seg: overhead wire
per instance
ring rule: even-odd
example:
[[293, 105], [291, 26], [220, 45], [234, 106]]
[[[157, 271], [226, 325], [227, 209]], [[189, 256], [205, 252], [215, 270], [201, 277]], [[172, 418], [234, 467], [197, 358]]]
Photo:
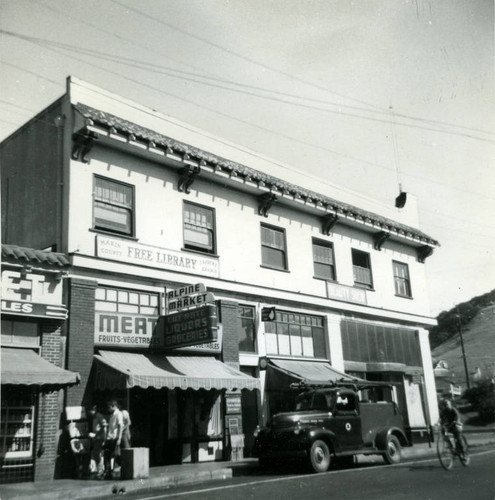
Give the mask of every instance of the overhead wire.
[[[202, 78], [206, 78], [225, 83], [258, 90], [265, 92], [270, 92], [289, 97], [298, 98], [323, 104], [336, 106], [350, 109], [359, 110], [371, 113], [385, 114], [388, 112], [380, 108], [372, 109], [359, 107], [346, 104], [336, 103], [310, 97], [287, 93], [246, 84], [244, 83], [231, 81], [216, 77], [196, 74], [173, 68], [168, 68], [169, 70]], [[133, 39], [130, 39], [111, 31], [107, 30], [87, 21], [87, 19], [79, 19], [51, 6], [49, 6], [38, 0], [36, 3], [40, 6], [74, 21], [102, 32], [131, 44], [133, 47], [138, 46], [143, 48], [147, 51], [155, 52], [168, 59], [175, 60], [168, 55], [165, 55], [163, 51], [158, 51], [154, 48], [142, 44]], [[437, 120], [421, 118], [395, 112], [395, 116], [402, 118], [426, 123], [458, 128], [482, 133], [495, 135], [495, 132], [488, 131], [481, 129], [449, 123]], [[204, 68], [200, 68], [196, 65], [188, 63], [181, 59], [180, 64], [196, 68], [204, 72]], [[322, 90], [332, 93], [329, 89], [322, 88]]]

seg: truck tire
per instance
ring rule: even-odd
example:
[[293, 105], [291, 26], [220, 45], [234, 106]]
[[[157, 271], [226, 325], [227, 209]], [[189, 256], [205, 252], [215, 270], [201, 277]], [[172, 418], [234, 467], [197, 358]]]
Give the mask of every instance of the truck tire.
[[386, 445], [386, 449], [383, 455], [385, 461], [389, 464], [395, 464], [400, 463], [401, 459], [401, 449], [399, 441], [396, 436], [391, 435], [387, 439]]
[[330, 451], [328, 445], [324, 441], [320, 440], [315, 440], [312, 445], [310, 449], [309, 456], [309, 463], [313, 471], [318, 473], [327, 471], [330, 465]]

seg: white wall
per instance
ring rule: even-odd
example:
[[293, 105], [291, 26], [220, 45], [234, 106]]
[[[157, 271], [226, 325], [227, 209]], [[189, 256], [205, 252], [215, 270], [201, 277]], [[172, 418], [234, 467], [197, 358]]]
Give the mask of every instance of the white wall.
[[[414, 248], [387, 241], [381, 251], [374, 250], [371, 235], [336, 224], [330, 237], [322, 235], [320, 218], [275, 204], [267, 218], [257, 215], [258, 205], [255, 197], [226, 187], [199, 179], [195, 181], [189, 195], [177, 191], [178, 173], [157, 164], [113, 149], [95, 146], [91, 153], [89, 165], [72, 160], [70, 170], [69, 252], [77, 252], [82, 255], [95, 255], [95, 232], [89, 230], [92, 226], [92, 208], [93, 176], [97, 174], [135, 186], [135, 215], [136, 237], [139, 243], [177, 251], [183, 248], [182, 213], [183, 200], [193, 202], [215, 208], [217, 249], [219, 257], [220, 279], [243, 284], [249, 284], [325, 298], [326, 294], [325, 281], [313, 278], [312, 237], [331, 242], [334, 246], [338, 284], [353, 286], [351, 247], [370, 253], [374, 285], [374, 291], [366, 291], [368, 306], [421, 315], [428, 315], [428, 306], [424, 264], [418, 264]], [[260, 223], [270, 224], [286, 230], [289, 272], [261, 268], [261, 246]], [[392, 259], [408, 264], [411, 277], [413, 299], [395, 297]]]

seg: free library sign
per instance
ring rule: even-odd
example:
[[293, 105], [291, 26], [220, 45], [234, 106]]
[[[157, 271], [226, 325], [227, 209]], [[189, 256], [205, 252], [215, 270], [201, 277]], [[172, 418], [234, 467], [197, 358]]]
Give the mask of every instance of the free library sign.
[[101, 235], [96, 235], [96, 248], [97, 256], [106, 259], [118, 261], [122, 263], [135, 264], [144, 266], [188, 273], [212, 277], [219, 277], [219, 264], [218, 259], [206, 256], [182, 252], [141, 244], [135, 242]]

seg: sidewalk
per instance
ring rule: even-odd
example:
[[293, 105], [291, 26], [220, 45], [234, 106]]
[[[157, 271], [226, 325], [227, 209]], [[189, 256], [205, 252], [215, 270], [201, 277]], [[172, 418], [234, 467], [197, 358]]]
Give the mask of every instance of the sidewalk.
[[[124, 480], [108, 480], [102, 481], [69, 479], [43, 482], [39, 483], [21, 483], [0, 485], [0, 499], [5, 500], [51, 500], [92, 499], [132, 492], [145, 492], [158, 489], [167, 489], [181, 486], [204, 483], [215, 480], [222, 480], [241, 475], [248, 469], [258, 468], [258, 461], [254, 459], [246, 459], [239, 462], [209, 462], [197, 464], [185, 464], [150, 468], [150, 476], [146, 479]], [[430, 447], [426, 444], [421, 444], [408, 448], [403, 448], [402, 453], [405, 460], [415, 458], [435, 456], [436, 452], [435, 443]], [[486, 445], [495, 445], [495, 433], [465, 433], [471, 449]], [[382, 458], [377, 456], [358, 456], [358, 463], [383, 462]]]

